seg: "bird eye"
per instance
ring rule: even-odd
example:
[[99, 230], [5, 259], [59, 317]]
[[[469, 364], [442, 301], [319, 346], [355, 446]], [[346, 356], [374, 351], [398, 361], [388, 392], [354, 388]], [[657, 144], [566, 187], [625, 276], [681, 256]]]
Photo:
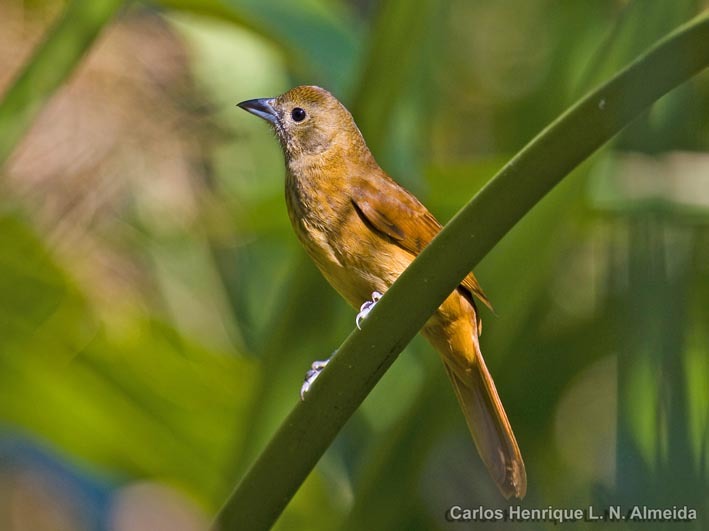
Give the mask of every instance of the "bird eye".
[[300, 122], [305, 119], [306, 115], [306, 113], [304, 109], [297, 107], [292, 110], [291, 115], [292, 119], [296, 122]]

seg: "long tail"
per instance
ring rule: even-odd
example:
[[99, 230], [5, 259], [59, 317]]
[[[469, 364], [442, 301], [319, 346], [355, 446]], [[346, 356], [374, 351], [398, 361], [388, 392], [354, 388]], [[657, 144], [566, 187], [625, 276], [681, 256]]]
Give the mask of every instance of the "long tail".
[[482, 459], [503, 495], [507, 498], [513, 496], [521, 499], [527, 491], [527, 475], [519, 448], [506, 413], [481, 353], [478, 338], [479, 325], [474, 306], [454, 292], [431, 318], [422, 331], [424, 335], [440, 354], [449, 376], [469, 428]]
[[455, 365], [442, 356], [443, 361], [476, 446], [482, 459], [503, 495], [507, 498], [514, 496], [521, 499], [525, 496], [527, 484], [525, 466], [515, 437], [491, 376], [478, 349], [474, 363], [467, 367], [462, 375], [460, 365]]

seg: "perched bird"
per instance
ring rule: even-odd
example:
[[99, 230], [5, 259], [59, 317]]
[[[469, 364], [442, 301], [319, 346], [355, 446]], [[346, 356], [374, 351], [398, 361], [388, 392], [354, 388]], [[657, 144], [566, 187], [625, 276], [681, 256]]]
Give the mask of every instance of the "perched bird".
[[[275, 131], [284, 153], [286, 168], [286, 202], [290, 219], [298, 238], [329, 283], [355, 308], [363, 306], [358, 321], [441, 229], [441, 225], [416, 197], [394, 181], [379, 167], [348, 110], [328, 91], [316, 86], [299, 86], [277, 97], [250, 100], [239, 103], [239, 107], [268, 121]], [[490, 306], [489, 301], [471, 272], [425, 324], [422, 333], [439, 353], [452, 384], [479, 453], [503, 495], [522, 498], [526, 491], [526, 472], [518, 445], [491, 376], [482, 357], [478, 339], [481, 323], [473, 297]], [[325, 363], [316, 362], [304, 389]]]

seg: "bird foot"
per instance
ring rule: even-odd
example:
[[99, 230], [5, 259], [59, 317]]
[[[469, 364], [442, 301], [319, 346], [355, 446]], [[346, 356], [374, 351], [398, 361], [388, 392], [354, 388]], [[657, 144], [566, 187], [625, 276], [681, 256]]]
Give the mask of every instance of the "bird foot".
[[365, 302], [361, 305], [360, 310], [356, 317], [356, 325], [358, 329], [361, 329], [361, 323], [368, 315], [383, 295], [383, 294], [377, 291], [373, 291], [371, 300]]
[[[311, 369], [307, 371], [305, 378], [300, 391], [301, 400], [304, 400], [305, 396], [314, 382], [325, 367], [329, 362], [331, 358], [326, 359], [328, 360], [316, 360], [311, 365]], [[361, 305], [360, 310], [356, 317], [356, 326], [361, 330], [361, 323], [367, 316], [384, 294], [377, 291], [373, 291], [371, 300], [365, 302]]]
[[304, 380], [304, 382], [301, 387], [300, 394], [301, 400], [304, 400], [306, 394], [309, 390], [311, 386], [321, 372], [329, 362], [331, 358], [326, 359], [328, 360], [318, 360], [314, 361], [311, 365], [311, 369], [307, 371]]

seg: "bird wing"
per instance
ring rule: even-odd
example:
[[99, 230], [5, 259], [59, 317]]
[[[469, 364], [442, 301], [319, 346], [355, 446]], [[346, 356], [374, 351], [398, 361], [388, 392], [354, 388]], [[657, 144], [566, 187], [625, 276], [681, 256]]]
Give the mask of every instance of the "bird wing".
[[[415, 256], [438, 234], [442, 227], [436, 219], [416, 197], [383, 173], [382, 179], [377, 179], [376, 187], [370, 180], [362, 179], [355, 188], [351, 201], [360, 218], [376, 232]], [[471, 271], [463, 280], [457, 289], [474, 305], [473, 295], [492, 310], [492, 305]]]

